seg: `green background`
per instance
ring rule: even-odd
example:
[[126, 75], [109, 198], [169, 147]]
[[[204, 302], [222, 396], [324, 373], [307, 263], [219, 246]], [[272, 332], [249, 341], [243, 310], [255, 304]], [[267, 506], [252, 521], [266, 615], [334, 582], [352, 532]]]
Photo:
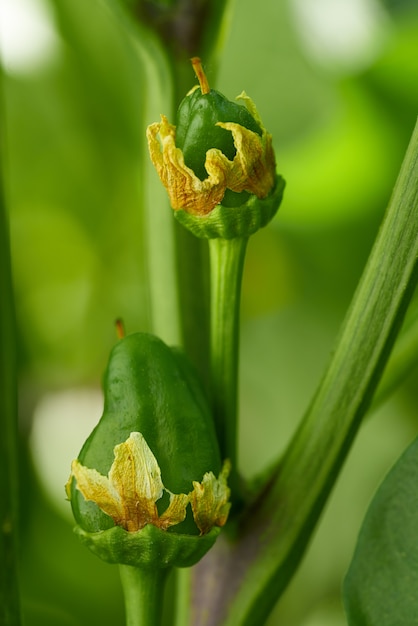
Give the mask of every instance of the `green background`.
[[[122, 316], [129, 332], [150, 329], [144, 218], [140, 211], [144, 184], [140, 169], [148, 158], [144, 145], [145, 121], [144, 102], [150, 85], [116, 22], [99, 1], [53, 0], [46, 3], [57, 38], [52, 57], [40, 66], [17, 71], [9, 67], [5, 82], [6, 124], [6, 174], [19, 341], [22, 513], [21, 575], [25, 610], [28, 625], [109, 624], [123, 623], [122, 599], [117, 569], [98, 561], [77, 542], [63, 488], [71, 461], [100, 413], [100, 382], [110, 348], [115, 342], [114, 319]], [[271, 225], [251, 238], [246, 261], [242, 301], [240, 470], [248, 477], [266, 467], [286, 445], [317, 384], [381, 220], [418, 113], [418, 11], [414, 2], [359, 2], [373, 18], [365, 29], [370, 46], [363, 48], [353, 35], [344, 53], [324, 44], [309, 19], [303, 22], [297, 8], [310, 3], [236, 0], [219, 67], [216, 87], [231, 99], [245, 89], [255, 102], [265, 125], [273, 135], [278, 169], [288, 182], [282, 207]], [[378, 483], [416, 431], [416, 372], [364, 425], [302, 567], [268, 623], [290, 626], [338, 626], [345, 623], [340, 597], [342, 579], [353, 552], [356, 536], [368, 503]], [[330, 17], [329, 32], [338, 34], [338, 23]], [[208, 79], [214, 79], [214, 68], [208, 66]]]

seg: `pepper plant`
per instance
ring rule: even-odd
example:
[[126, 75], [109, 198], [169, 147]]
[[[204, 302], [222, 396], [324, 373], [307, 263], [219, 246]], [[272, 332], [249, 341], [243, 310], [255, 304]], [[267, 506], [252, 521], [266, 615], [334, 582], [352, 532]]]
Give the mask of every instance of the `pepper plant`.
[[[414, 130], [384, 218], [325, 371], [312, 400], [285, 450], [263, 474], [248, 482], [240, 474], [238, 435], [240, 425], [238, 400], [240, 295], [246, 250], [253, 234], [280, 216], [279, 206], [285, 202], [286, 164], [273, 151], [273, 141], [253, 101], [244, 92], [233, 102], [213, 88], [231, 6], [218, 0], [201, 3], [155, 3], [114, 0], [105, 4], [135, 53], [139, 71], [148, 73], [148, 91], [144, 98], [149, 157], [142, 165], [141, 182], [144, 187], [157, 171], [162, 187], [150, 185], [144, 202], [152, 324], [151, 333], [134, 328], [125, 334], [121, 321], [105, 374], [103, 415], [72, 464], [66, 491], [76, 522], [75, 532], [83, 544], [104, 561], [119, 565], [128, 626], [159, 626], [165, 620], [174, 626], [263, 626], [297, 570], [371, 402], [378, 402], [416, 363], [416, 324], [412, 323], [395, 343], [416, 284], [418, 248], [418, 126]], [[414, 624], [418, 613], [416, 596], [417, 456], [414, 442], [381, 486], [368, 514], [342, 591], [349, 626]], [[2, 459], [2, 555], [8, 574], [0, 579], [3, 623], [20, 624], [16, 538], [17, 498], [16, 391], [13, 311], [5, 211], [1, 196], [1, 288], [8, 305], [0, 309], [2, 409], [6, 436]], [[164, 600], [175, 606], [169, 618], [163, 614]], [[153, 118], [156, 100], [161, 108], [159, 121]], [[210, 82], [203, 67], [211, 67]], [[165, 586], [175, 578], [174, 590]]]

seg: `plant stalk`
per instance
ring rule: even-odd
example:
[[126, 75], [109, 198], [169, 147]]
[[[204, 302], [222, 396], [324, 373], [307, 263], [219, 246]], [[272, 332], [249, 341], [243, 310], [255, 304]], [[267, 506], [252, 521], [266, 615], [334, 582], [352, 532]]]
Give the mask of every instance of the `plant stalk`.
[[161, 626], [162, 620], [163, 604], [165, 583], [169, 572], [169, 568], [163, 569], [152, 568], [146, 569], [125, 565], [119, 565], [120, 574], [124, 595], [126, 614], [126, 626]]
[[211, 329], [210, 352], [211, 396], [217, 433], [220, 444], [222, 457], [231, 459], [233, 471], [237, 469], [237, 425], [238, 389], [240, 299], [243, 269], [247, 242], [247, 238], [239, 238], [228, 240], [219, 238], [209, 240], [210, 253], [211, 285]]
[[397, 339], [393, 350], [378, 387], [372, 403], [371, 409], [375, 409], [388, 399], [416, 368], [418, 364], [418, 310], [416, 306], [412, 316], [408, 315], [409, 319], [405, 323], [404, 328]]
[[385, 217], [344, 323], [329, 366], [309, 408], [265, 494], [254, 509], [251, 521], [253, 538], [258, 546], [224, 622], [225, 626], [247, 626], [263, 622], [292, 577], [303, 555], [334, 484], [369, 406], [400, 328], [418, 278], [418, 127], [417, 123], [400, 172]]
[[173, 625], [176, 626], [186, 626], [190, 624], [191, 602], [191, 579], [193, 568], [176, 568], [175, 572], [176, 578], [176, 601]]
[[[240, 535], [232, 544], [222, 537], [198, 566], [200, 574], [192, 594], [195, 613], [194, 626], [251, 626], [264, 623], [297, 569], [371, 401], [400, 328], [418, 278], [418, 128], [417, 124], [400, 171], [385, 217], [343, 325], [329, 365], [311, 403], [284, 456], [270, 477], [258, 499], [248, 511], [240, 530]], [[211, 612], [209, 619], [199, 608], [210, 600]]]
[[[18, 574], [18, 502], [19, 498], [18, 469], [17, 379], [16, 338], [14, 304], [9, 239], [9, 229], [3, 181], [3, 155], [5, 136], [3, 122], [0, 131], [1, 142], [0, 147], [0, 344], [0, 475], [0, 623], [5, 626], [19, 626], [21, 619]], [[4, 120], [2, 81], [3, 75], [0, 66], [0, 121]]]

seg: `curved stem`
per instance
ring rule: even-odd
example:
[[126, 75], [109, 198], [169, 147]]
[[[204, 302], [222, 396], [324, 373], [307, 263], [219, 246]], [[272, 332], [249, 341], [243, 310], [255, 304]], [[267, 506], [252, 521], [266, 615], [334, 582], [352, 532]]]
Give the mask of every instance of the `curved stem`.
[[212, 401], [217, 432], [223, 458], [230, 458], [234, 470], [237, 466], [237, 411], [239, 347], [239, 316], [242, 275], [247, 242], [247, 238], [237, 238], [232, 240], [216, 239], [210, 240], [211, 290], [211, 338], [210, 345], [211, 359], [210, 364]]
[[126, 626], [160, 626], [162, 622], [163, 599], [165, 582], [170, 569], [144, 569], [126, 565], [120, 565], [120, 575], [124, 594], [126, 614]]

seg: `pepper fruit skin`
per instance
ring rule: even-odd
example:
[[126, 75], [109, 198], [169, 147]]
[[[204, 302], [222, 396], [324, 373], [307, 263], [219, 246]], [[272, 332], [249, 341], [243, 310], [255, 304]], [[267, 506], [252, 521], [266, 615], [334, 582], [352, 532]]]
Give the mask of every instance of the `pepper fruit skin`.
[[[140, 432], [158, 461], [165, 488], [175, 494], [190, 492], [193, 488], [193, 481], [201, 480], [207, 471], [217, 475], [221, 469], [221, 459], [212, 418], [206, 399], [194, 370], [181, 352], [169, 347], [152, 334], [135, 333], [120, 340], [112, 350], [104, 380], [104, 410], [102, 418], [85, 443], [78, 457], [80, 463], [104, 475], [108, 473], [114, 459], [114, 447], [127, 440], [132, 432]], [[106, 560], [114, 563], [118, 550], [113, 541], [99, 536], [107, 532], [109, 537], [117, 537], [126, 532], [123, 528], [115, 531], [113, 520], [101, 510], [95, 502], [85, 500], [73, 478], [70, 485], [71, 503], [75, 519], [79, 526], [78, 533], [85, 543], [92, 545], [98, 541], [113, 547]], [[198, 529], [189, 510], [185, 520], [166, 531], [156, 528], [157, 534], [161, 533], [166, 546], [178, 536], [185, 540], [191, 535], [198, 535]], [[215, 529], [207, 535], [206, 544], [215, 541], [217, 533]], [[133, 538], [129, 537], [124, 540], [125, 547]], [[148, 529], [144, 536], [155, 531]], [[165, 535], [172, 535], [173, 539], [168, 539]], [[202, 541], [197, 553], [202, 550]], [[138, 535], [147, 529], [149, 524]], [[133, 536], [137, 533], [126, 533]]]
[[[229, 100], [222, 94], [216, 90], [212, 89], [207, 93], [202, 93], [201, 87], [196, 87], [182, 101], [177, 111], [176, 145], [182, 150], [185, 164], [203, 181], [207, 176], [207, 172], [205, 168], [206, 152], [211, 149], [218, 149], [232, 162], [236, 152], [232, 133], [217, 124], [232, 122], [256, 133], [261, 137], [262, 130], [250, 112], [243, 106]], [[248, 199], [249, 193], [245, 191], [238, 193], [226, 189], [222, 202], [223, 206], [240, 206]]]

